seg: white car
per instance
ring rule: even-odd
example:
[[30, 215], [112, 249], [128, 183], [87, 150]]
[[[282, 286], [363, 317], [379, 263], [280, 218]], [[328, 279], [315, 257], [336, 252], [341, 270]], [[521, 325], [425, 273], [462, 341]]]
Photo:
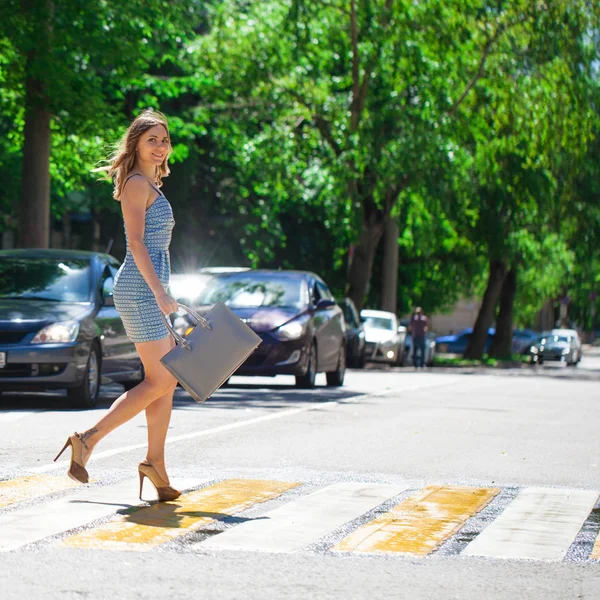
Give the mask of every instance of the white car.
[[530, 351], [533, 362], [541, 365], [545, 362], [552, 361], [557, 361], [568, 366], [571, 365], [575, 366], [580, 362], [582, 355], [581, 341], [577, 331], [573, 329], [554, 329], [549, 332], [543, 333], [540, 338], [539, 342], [531, 347]]
[[363, 309], [360, 313], [365, 332], [366, 348], [365, 358], [367, 361], [380, 362], [384, 362], [392, 364], [402, 364], [404, 352], [404, 342], [407, 330], [406, 327], [399, 325], [396, 315], [392, 312]]

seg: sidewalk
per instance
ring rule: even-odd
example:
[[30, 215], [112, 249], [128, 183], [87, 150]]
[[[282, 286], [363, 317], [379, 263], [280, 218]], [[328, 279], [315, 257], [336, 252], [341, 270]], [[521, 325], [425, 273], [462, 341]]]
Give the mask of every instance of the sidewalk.
[[589, 356], [600, 357], [600, 345], [583, 344], [582, 347], [583, 355], [585, 356]]

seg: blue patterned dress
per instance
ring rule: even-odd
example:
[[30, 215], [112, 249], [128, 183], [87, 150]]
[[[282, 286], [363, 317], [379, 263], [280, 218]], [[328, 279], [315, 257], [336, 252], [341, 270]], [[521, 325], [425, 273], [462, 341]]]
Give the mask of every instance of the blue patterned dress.
[[[162, 316], [162, 312], [155, 299], [154, 295], [137, 266], [129, 247], [126, 229], [125, 230], [127, 249], [125, 259], [115, 277], [113, 294], [114, 304], [124, 325], [127, 336], [133, 342], [144, 342], [158, 340], [169, 335]], [[159, 195], [146, 211], [145, 218], [144, 241], [153, 265], [163, 287], [167, 290], [170, 277], [170, 264], [169, 247], [173, 228], [175, 224], [171, 206], [159, 188], [152, 186], [158, 191]]]

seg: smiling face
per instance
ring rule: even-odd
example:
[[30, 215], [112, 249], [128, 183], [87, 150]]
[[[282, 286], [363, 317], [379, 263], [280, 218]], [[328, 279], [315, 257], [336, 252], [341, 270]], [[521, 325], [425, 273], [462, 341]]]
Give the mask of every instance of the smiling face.
[[143, 162], [152, 164], [157, 167], [163, 164], [169, 156], [171, 149], [170, 141], [168, 133], [166, 129], [163, 125], [158, 124], [149, 129], [141, 135], [136, 148], [138, 159]]

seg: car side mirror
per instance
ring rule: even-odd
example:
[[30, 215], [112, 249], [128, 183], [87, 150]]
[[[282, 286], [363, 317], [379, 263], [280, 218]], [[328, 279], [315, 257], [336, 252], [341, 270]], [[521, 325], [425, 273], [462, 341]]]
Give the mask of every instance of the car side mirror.
[[324, 309], [329, 308], [336, 305], [335, 301], [323, 298], [317, 302], [317, 303], [315, 307], [316, 310], [320, 310]]

